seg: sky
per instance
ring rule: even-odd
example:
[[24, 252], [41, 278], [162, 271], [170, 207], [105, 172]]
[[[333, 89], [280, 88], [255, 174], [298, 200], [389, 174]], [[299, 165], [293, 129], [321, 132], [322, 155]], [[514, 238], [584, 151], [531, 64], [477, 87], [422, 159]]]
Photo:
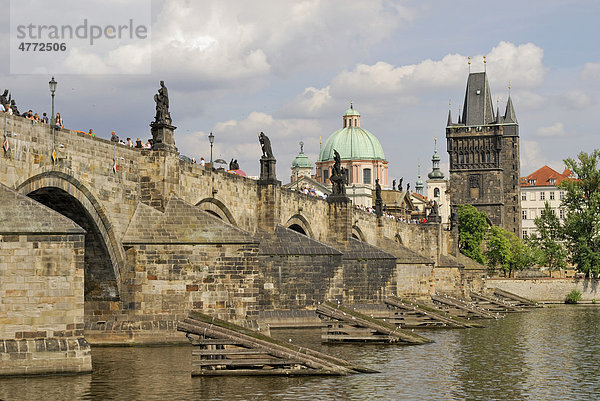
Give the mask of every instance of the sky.
[[[562, 172], [564, 159], [599, 147], [595, 116], [600, 98], [599, 2], [595, 0], [485, 1], [464, 0], [450, 1], [327, 0], [183, 1], [147, 1], [151, 26], [151, 40], [148, 46], [123, 45], [102, 57], [85, 52], [69, 53], [55, 70], [30, 75], [11, 71], [10, 13], [0, 12], [0, 90], [9, 88], [21, 111], [50, 112], [49, 79], [53, 74], [58, 82], [55, 100], [67, 128], [85, 131], [91, 129], [107, 140], [113, 130], [121, 137], [148, 139], [155, 109], [153, 97], [163, 79], [168, 88], [176, 142], [181, 155], [210, 158], [209, 133], [215, 134], [213, 158], [236, 159], [247, 175], [258, 175], [261, 152], [257, 136], [262, 130], [270, 137], [277, 162], [278, 180], [289, 183], [291, 162], [299, 151], [300, 140], [313, 164], [317, 159], [321, 142], [342, 126], [342, 115], [352, 102], [361, 115], [361, 126], [376, 135], [389, 162], [389, 179], [402, 177], [414, 187], [419, 163], [423, 178], [430, 170], [435, 136], [446, 175], [448, 167], [444, 136], [449, 108], [455, 120], [463, 100], [468, 73], [467, 56], [472, 58], [471, 72], [482, 71], [484, 54], [493, 99], [503, 113], [510, 89], [520, 129], [521, 176], [525, 176], [546, 164]], [[105, 0], [102, 12], [77, 11], [82, 17], [113, 18], [117, 0]], [[76, 13], [61, 0], [51, 3], [55, 12]], [[47, 2], [31, 0], [42, 16]], [[8, 10], [10, 0], [0, 0], [0, 10]]]

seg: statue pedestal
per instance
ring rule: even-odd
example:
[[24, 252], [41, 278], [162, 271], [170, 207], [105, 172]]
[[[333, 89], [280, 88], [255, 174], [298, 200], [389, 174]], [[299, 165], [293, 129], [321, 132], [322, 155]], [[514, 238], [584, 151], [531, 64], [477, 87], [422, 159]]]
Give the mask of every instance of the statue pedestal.
[[269, 184], [279, 185], [282, 183], [276, 179], [276, 158], [269, 158], [261, 157], [260, 161], [260, 165], [261, 169], [260, 172], [259, 184], [264, 184], [262, 185]]
[[443, 222], [442, 221], [442, 219], [440, 215], [431, 213], [431, 214], [427, 216], [427, 223], [435, 224]]
[[150, 124], [153, 141], [152, 150], [165, 150], [176, 153], [179, 152], [175, 146], [174, 135], [174, 131], [176, 127], [169, 124], [163, 123], [158, 123], [154, 122]]
[[383, 203], [381, 199], [377, 199], [375, 203], [375, 213], [377, 217], [382, 217], [383, 215]]

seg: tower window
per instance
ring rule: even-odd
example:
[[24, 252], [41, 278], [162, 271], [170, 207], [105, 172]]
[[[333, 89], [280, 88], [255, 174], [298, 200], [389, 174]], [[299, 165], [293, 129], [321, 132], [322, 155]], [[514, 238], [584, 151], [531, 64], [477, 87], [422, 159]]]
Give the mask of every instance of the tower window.
[[370, 168], [367, 168], [363, 169], [363, 184], [371, 184], [371, 170]]
[[438, 197], [439, 199], [440, 195], [440, 192], [439, 188], [434, 188], [434, 197]]
[[329, 178], [329, 169], [324, 169], [323, 172], [323, 177], [325, 183]]

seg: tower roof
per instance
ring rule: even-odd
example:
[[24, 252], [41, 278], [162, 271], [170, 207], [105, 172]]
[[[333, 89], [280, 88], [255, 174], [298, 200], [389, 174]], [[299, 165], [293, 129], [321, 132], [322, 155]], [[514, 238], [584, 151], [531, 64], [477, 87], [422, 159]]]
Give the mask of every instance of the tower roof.
[[[334, 154], [334, 149], [338, 151], [342, 160], [385, 160], [383, 149], [378, 139], [371, 133], [367, 130], [359, 126], [352, 125], [348, 125], [334, 132], [326, 141], [321, 150], [318, 161], [321, 162], [333, 160]], [[352, 106], [346, 112], [343, 117], [352, 116], [361, 116]]]
[[518, 123], [514, 109], [512, 99], [509, 94], [509, 97], [507, 103], [504, 119], [504, 123]]
[[468, 78], [464, 104], [463, 108], [462, 123], [466, 125], [485, 125], [493, 123], [495, 121], [491, 94], [486, 72], [480, 72], [476, 73], [470, 73]]
[[300, 152], [293, 161], [292, 164], [292, 168], [298, 167], [301, 168], [312, 168], [312, 163], [309, 159], [307, 155], [304, 154], [303, 149], [304, 143], [300, 141]]
[[432, 157], [432, 171], [428, 174], [428, 178], [431, 179], [443, 179], [444, 175], [442, 171], [440, 170], [439, 166], [441, 158], [437, 150], [437, 138], [435, 138], [434, 153]]

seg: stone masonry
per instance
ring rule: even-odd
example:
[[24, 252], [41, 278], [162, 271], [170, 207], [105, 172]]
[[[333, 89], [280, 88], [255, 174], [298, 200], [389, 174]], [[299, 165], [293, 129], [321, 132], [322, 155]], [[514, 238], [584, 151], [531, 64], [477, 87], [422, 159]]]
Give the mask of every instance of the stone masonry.
[[84, 319], [84, 230], [65, 217], [0, 184], [0, 284], [0, 375], [91, 372], [91, 361], [90, 346], [83, 337]]

